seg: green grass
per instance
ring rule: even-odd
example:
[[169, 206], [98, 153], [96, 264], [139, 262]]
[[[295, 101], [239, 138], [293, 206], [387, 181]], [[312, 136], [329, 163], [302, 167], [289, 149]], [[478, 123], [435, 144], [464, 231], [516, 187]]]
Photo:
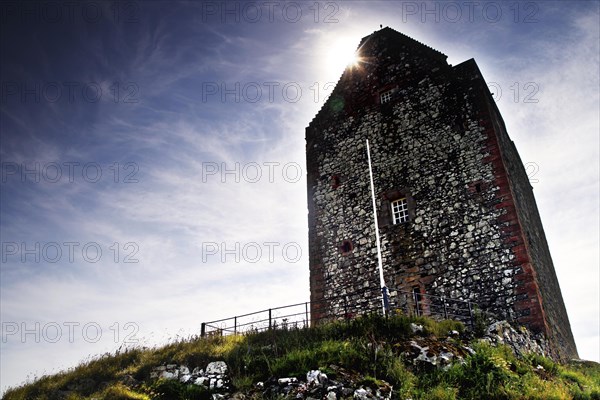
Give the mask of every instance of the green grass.
[[[403, 358], [403, 349], [412, 336], [411, 323], [421, 324], [425, 331], [419, 334], [420, 338], [436, 343], [436, 337], [443, 338], [452, 330], [463, 331], [464, 327], [457, 321], [437, 322], [427, 318], [400, 316], [388, 318], [366, 316], [346, 322], [336, 322], [308, 329], [275, 330], [240, 336], [197, 338], [175, 342], [160, 348], [131, 349], [111, 355], [106, 354], [57, 375], [41, 377], [34, 382], [8, 391], [4, 399], [42, 400], [59, 398], [59, 392], [71, 391], [66, 398], [73, 400], [109, 399], [113, 400], [130, 399], [145, 400], [156, 399], [209, 399], [209, 393], [200, 387], [164, 380], [149, 381], [148, 377], [153, 367], [169, 363], [205, 367], [210, 361], [223, 360], [229, 365], [231, 382], [238, 390], [249, 391], [257, 381], [264, 381], [271, 377], [291, 377], [304, 378], [308, 370], [319, 368], [335, 380], [337, 367], [360, 373], [363, 385], [372, 386], [383, 380], [393, 385], [394, 393], [393, 398], [432, 399], [446, 400], [459, 399], [600, 399], [600, 365], [592, 362], [579, 362], [562, 365], [540, 355], [533, 355], [517, 358], [508, 346], [493, 347], [483, 342], [468, 343], [477, 351], [475, 355], [465, 357], [464, 363], [456, 363], [448, 369], [418, 369]], [[131, 384], [135, 378], [137, 385]]]

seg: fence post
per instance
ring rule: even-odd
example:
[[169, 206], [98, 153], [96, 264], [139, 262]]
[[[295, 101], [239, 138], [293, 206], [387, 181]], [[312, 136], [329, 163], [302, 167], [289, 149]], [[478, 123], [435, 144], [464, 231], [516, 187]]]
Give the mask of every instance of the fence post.
[[445, 297], [442, 297], [443, 306], [444, 314], [444, 319], [446, 319], [447, 321], [448, 317], [447, 312], [446, 301]]
[[470, 320], [471, 328], [474, 329], [473, 312], [472, 311], [471, 302], [469, 301], [467, 301], [468, 306], [469, 310], [469, 314]]
[[419, 316], [419, 306], [418, 301], [417, 294], [414, 290], [412, 291], [414, 306], [414, 308], [416, 316]]
[[348, 319], [348, 315], [347, 302], [347, 298], [348, 297], [344, 296], [344, 316], [347, 321]]
[[269, 330], [271, 329], [272, 325], [272, 311], [271, 309], [267, 310], [269, 311]]
[[234, 335], [237, 334], [237, 316], [235, 316], [234, 319]]
[[205, 337], [206, 331], [206, 325], [203, 321], [203, 323], [201, 323], [201, 337]]
[[388, 290], [387, 286], [383, 286], [381, 290], [382, 290], [382, 294], [384, 309], [383, 307], [384, 316], [387, 318], [389, 315], [389, 311], [390, 307], [389, 302]]
[[310, 325], [309, 326], [308, 307], [308, 302], [305, 302], [305, 308], [306, 322], [305, 327], [309, 327]]

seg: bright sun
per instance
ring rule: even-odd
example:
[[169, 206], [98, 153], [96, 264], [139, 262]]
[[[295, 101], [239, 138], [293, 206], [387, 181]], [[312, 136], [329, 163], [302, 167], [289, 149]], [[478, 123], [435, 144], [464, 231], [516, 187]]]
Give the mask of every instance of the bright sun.
[[359, 58], [357, 54], [355, 53], [358, 42], [355, 40], [348, 38], [339, 38], [328, 50], [328, 58], [327, 63], [328, 69], [339, 76], [342, 74], [346, 67], [358, 65]]

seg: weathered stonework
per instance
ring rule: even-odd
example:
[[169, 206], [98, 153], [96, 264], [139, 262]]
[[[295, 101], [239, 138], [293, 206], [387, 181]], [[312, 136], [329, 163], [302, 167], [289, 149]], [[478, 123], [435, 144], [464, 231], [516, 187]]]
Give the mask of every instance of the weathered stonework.
[[[578, 355], [531, 187], [516, 148], [508, 136], [500, 114], [476, 64], [472, 59], [453, 67], [447, 64], [445, 55], [389, 28], [385, 28], [361, 40], [359, 50], [363, 62], [357, 67], [346, 69], [329, 99], [306, 130], [308, 182], [310, 280], [313, 319], [335, 313], [342, 307], [352, 314], [377, 307], [381, 301], [365, 139], [370, 142], [385, 281], [392, 297], [401, 292], [415, 292], [472, 301], [499, 320], [509, 319], [547, 336], [557, 358], [571, 358]], [[409, 222], [393, 224], [391, 202], [399, 198], [407, 198]], [[391, 100], [382, 104], [380, 94], [393, 90]], [[342, 305], [341, 295], [347, 295], [347, 303]]]

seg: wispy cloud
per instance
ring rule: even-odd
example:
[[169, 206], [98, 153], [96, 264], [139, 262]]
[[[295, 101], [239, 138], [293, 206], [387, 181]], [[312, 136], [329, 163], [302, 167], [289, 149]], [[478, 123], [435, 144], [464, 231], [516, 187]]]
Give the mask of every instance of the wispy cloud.
[[[79, 336], [74, 344], [24, 341], [17, 334], [2, 342], [2, 385], [20, 383], [33, 368], [51, 370], [59, 352], [66, 368], [88, 355], [116, 348], [110, 326], [132, 322], [140, 329], [136, 335], [154, 344], [174, 335], [197, 333], [201, 321], [308, 299], [308, 275], [304, 130], [328, 94], [323, 84], [337, 81], [341, 73], [323, 65], [328, 53], [342, 35], [356, 42], [384, 23], [446, 53], [454, 64], [474, 56], [488, 81], [500, 83], [504, 93], [498, 104], [524, 161], [539, 165], [539, 182], [533, 184], [581, 356], [598, 360], [598, 304], [588, 300], [598, 293], [598, 282], [591, 279], [581, 282], [580, 277], [598, 273], [598, 40], [597, 11], [576, 7], [567, 10], [559, 2], [539, 3], [539, 23], [526, 26], [505, 19], [494, 25], [484, 20], [430, 23], [402, 9], [403, 2], [340, 2], [335, 23], [323, 23], [324, 9], [316, 23], [312, 14], [297, 23], [288, 23], [279, 13], [273, 21], [229, 23], [203, 18], [201, 2], [144, 4], [138, 23], [127, 25], [107, 18], [106, 25], [77, 24], [80, 38], [54, 26], [20, 28], [23, 43], [37, 58], [39, 67], [25, 63], [32, 56], [7, 46], [14, 58], [2, 68], [7, 80], [99, 82], [103, 95], [97, 103], [83, 101], [79, 91], [74, 102], [24, 102], [14, 97], [1, 105], [2, 161], [20, 165], [37, 161], [43, 167], [55, 162], [63, 166], [63, 177], [57, 181], [23, 182], [17, 174], [2, 182], [2, 241], [33, 245], [57, 242], [64, 252], [59, 262], [35, 261], [31, 255], [23, 263], [18, 255], [1, 264], [2, 322], [97, 322], [106, 332], [96, 345]], [[262, 253], [257, 262], [233, 255], [207, 254], [207, 244], [235, 249], [236, 244], [250, 252], [257, 243]], [[235, 91], [235, 84], [257, 83], [264, 92], [259, 102], [248, 101], [244, 94], [221, 96], [221, 85]], [[523, 93], [525, 82], [538, 83], [537, 103], [513, 102], [511, 87], [517, 80]], [[97, 262], [88, 261], [80, 250], [86, 243], [97, 243], [104, 252]], [[297, 102], [285, 98], [280, 89], [287, 83], [299, 84], [303, 92]], [[95, 183], [81, 172], [88, 163], [96, 163], [104, 174]], [[285, 244], [297, 244], [303, 253], [292, 261], [280, 252]], [[129, 83], [136, 85], [135, 103], [122, 102]], [[72, 263], [63, 242], [79, 242]], [[79, 162], [71, 183], [64, 162]], [[265, 82], [279, 83], [272, 100]], [[278, 242], [272, 261], [265, 243]], [[218, 92], [207, 97], [207, 83], [216, 84]], [[114, 82], [121, 86], [117, 103], [114, 99]], [[314, 84], [321, 90], [315, 100]], [[127, 255], [139, 262], [124, 262]], [[261, 178], [255, 181], [258, 165]]]

